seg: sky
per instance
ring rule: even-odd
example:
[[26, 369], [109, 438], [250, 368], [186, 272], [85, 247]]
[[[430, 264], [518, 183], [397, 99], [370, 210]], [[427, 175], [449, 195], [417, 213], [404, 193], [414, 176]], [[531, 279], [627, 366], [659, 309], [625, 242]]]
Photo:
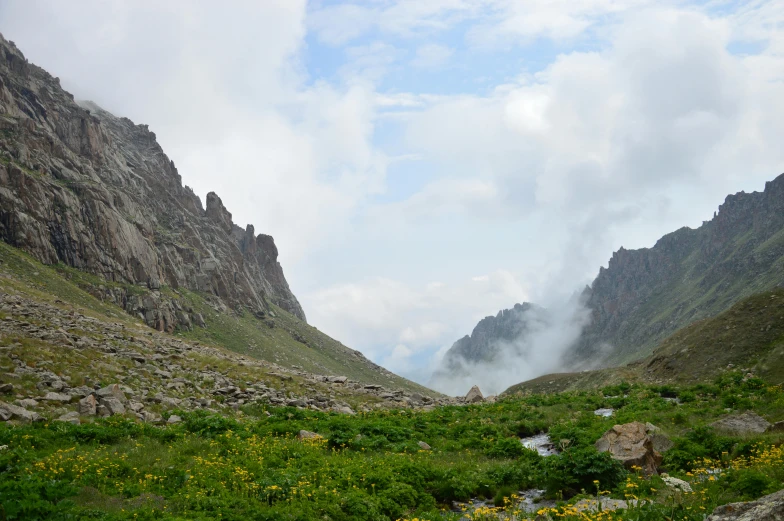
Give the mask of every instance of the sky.
[[728, 193], [756, 191], [784, 170], [784, 1], [517, 0], [209, 1], [1, 0], [0, 31], [79, 99], [90, 99], [113, 113], [149, 125], [187, 184], [202, 197], [215, 190], [241, 227], [248, 223], [275, 237], [284, 271], [311, 324], [401, 375], [426, 383], [434, 363], [481, 318], [527, 300], [546, 306], [589, 284], [617, 248], [651, 247], [662, 234], [708, 220]]

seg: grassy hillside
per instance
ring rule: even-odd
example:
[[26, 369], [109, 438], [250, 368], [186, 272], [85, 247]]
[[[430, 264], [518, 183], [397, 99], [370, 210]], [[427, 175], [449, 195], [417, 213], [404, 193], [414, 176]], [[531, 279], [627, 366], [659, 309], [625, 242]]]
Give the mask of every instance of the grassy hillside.
[[[209, 296], [187, 291], [178, 291], [163, 287], [161, 293], [202, 314], [206, 324], [204, 328], [196, 326], [190, 331], [179, 331], [174, 334], [183, 339], [221, 347], [288, 368], [298, 368], [316, 374], [345, 376], [360, 382], [437, 396], [435, 392], [391, 373], [367, 360], [362, 354], [345, 346], [278, 307], [272, 306], [274, 315], [258, 319], [246, 310], [231, 310], [210, 307]], [[5, 287], [21, 291], [37, 299], [51, 302], [58, 300], [86, 311], [99, 318], [143, 327], [143, 323], [128, 315], [119, 307], [91, 296], [101, 287], [113, 287], [134, 295], [146, 295], [150, 293], [147, 287], [117, 284], [63, 265], [45, 266], [19, 250], [0, 241], [0, 290]]]
[[521, 391], [546, 392], [593, 388], [625, 381], [640, 381], [660, 383], [695, 383], [709, 381], [730, 369], [745, 369], [775, 384], [784, 383], [784, 287], [746, 297], [726, 311], [712, 318], [701, 320], [679, 330], [659, 344], [648, 357], [624, 366], [576, 373], [551, 374], [511, 387], [506, 393]]

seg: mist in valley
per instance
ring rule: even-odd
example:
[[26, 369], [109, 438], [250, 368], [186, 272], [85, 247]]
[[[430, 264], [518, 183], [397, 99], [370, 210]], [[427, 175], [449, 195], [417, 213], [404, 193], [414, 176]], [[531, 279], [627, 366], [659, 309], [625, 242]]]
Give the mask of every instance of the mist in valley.
[[590, 311], [584, 306], [582, 299], [576, 296], [552, 303], [546, 308], [534, 307], [513, 316], [519, 332], [512, 340], [492, 340], [488, 350], [491, 354], [487, 359], [476, 361], [467, 360], [464, 356], [447, 353], [442, 360], [428, 383], [430, 387], [448, 395], [458, 396], [463, 395], [474, 385], [478, 385], [484, 396], [499, 394], [514, 384], [546, 374], [562, 370], [569, 365], [567, 352], [578, 340], [583, 329], [589, 322]]

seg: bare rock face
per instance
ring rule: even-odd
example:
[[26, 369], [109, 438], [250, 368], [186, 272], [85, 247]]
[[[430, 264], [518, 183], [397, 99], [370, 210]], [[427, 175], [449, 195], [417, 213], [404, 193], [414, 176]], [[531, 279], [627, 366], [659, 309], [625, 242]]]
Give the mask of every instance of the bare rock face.
[[722, 418], [711, 424], [716, 430], [735, 435], [756, 434], [760, 434], [765, 432], [772, 426], [769, 422], [757, 414], [751, 411], [747, 411], [743, 413], [727, 416]]
[[297, 439], [301, 441], [301, 440], [310, 439], [318, 439], [323, 437], [318, 434], [310, 431], [304, 430], [300, 430], [297, 436]]
[[476, 403], [483, 402], [484, 398], [478, 386], [474, 385], [465, 396], [465, 401], [468, 403]]
[[661, 455], [654, 450], [652, 441], [648, 435], [646, 425], [640, 422], [633, 422], [628, 424], [616, 425], [605, 433], [595, 444], [597, 451], [602, 452], [609, 452], [613, 458], [621, 462], [628, 468], [635, 466], [641, 467], [646, 474], [655, 474], [662, 460]]
[[706, 521], [784, 521], [784, 490], [780, 491], [751, 502], [734, 503], [717, 507], [710, 516], [706, 517]]
[[[607, 268], [600, 268], [598, 276], [583, 294], [584, 303], [591, 313], [591, 321], [572, 350], [568, 351], [564, 359], [576, 368], [587, 360], [595, 367], [596, 361], [606, 356], [629, 360], [641, 356], [677, 330], [698, 320], [719, 314], [747, 295], [737, 289], [743, 282], [761, 292], [778, 286], [781, 282], [779, 260], [784, 253], [784, 245], [776, 241], [762, 254], [756, 253], [761, 245], [766, 243], [784, 228], [784, 175], [767, 182], [763, 192], [729, 194], [712, 219], [695, 229], [685, 227], [661, 237], [653, 247], [634, 250], [621, 248], [612, 255]], [[712, 295], [705, 302], [695, 305], [692, 296], [695, 292]], [[659, 302], [668, 302], [666, 307], [651, 307], [654, 294]], [[651, 321], [660, 312], [659, 320]], [[607, 344], [615, 347], [607, 351]]]
[[254, 312], [267, 312], [271, 301], [305, 321], [304, 312], [289, 288], [277, 259], [278, 253], [272, 237], [235, 226], [230, 213], [215, 193], [208, 194], [205, 211], [199, 198], [183, 182], [174, 164], [164, 153], [149, 128], [115, 116], [90, 102], [78, 103], [60, 87], [59, 81], [42, 69], [28, 62], [14, 44], [0, 36], [0, 239], [49, 264], [62, 263], [100, 276], [109, 281], [146, 286], [150, 298], [108, 290], [107, 297], [154, 328], [167, 331], [204, 322], [191, 311], [182, 309], [159, 291], [164, 285], [175, 290], [183, 288], [216, 296], [228, 309], [243, 306]]

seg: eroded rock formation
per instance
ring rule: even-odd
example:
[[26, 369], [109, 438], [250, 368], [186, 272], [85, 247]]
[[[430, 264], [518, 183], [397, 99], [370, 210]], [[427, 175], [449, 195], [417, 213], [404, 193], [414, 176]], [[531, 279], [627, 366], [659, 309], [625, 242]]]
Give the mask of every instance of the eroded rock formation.
[[[191, 189], [183, 184], [174, 163], [165, 154], [148, 127], [108, 113], [91, 103], [77, 103], [72, 95], [62, 89], [58, 79], [27, 61], [17, 48], [0, 35], [0, 238], [47, 264], [62, 263], [99, 276], [108, 281], [143, 285], [157, 293], [163, 285], [175, 290], [182, 288], [212, 294], [230, 308], [244, 307], [257, 314], [268, 312], [271, 301], [305, 321], [304, 312], [285, 280], [272, 236], [256, 234], [251, 224], [243, 230], [233, 223], [231, 214], [216, 193], [207, 194], [206, 209]], [[130, 312], [143, 316], [149, 325], [168, 330], [200, 320], [159, 294], [148, 302], [135, 302], [126, 295], [111, 296]]]

